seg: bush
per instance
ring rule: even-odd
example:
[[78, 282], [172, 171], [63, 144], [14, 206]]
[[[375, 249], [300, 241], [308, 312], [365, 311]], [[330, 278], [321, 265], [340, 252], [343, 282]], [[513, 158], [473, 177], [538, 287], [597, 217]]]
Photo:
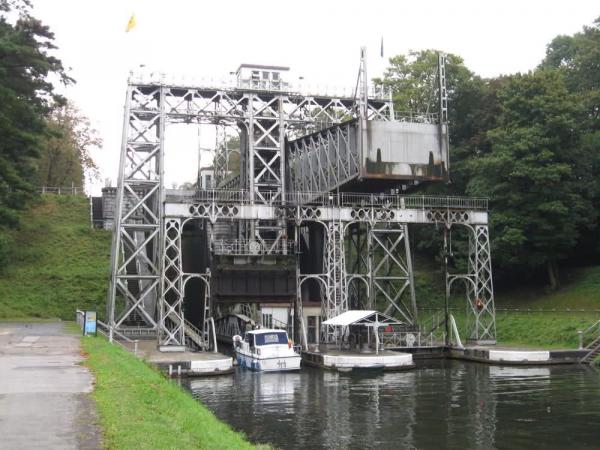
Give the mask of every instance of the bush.
[[2, 271], [7, 265], [13, 252], [14, 241], [11, 235], [7, 232], [3, 230], [0, 230], [0, 271]]

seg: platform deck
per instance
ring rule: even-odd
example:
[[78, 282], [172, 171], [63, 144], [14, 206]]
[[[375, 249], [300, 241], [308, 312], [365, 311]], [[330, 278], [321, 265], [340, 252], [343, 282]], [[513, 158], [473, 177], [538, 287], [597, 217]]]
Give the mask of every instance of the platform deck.
[[221, 374], [233, 373], [233, 362], [231, 357], [220, 353], [206, 352], [192, 352], [188, 351], [178, 352], [162, 352], [157, 349], [156, 345], [156, 341], [140, 341], [138, 345], [138, 352], [145, 360], [163, 370], [169, 370], [169, 366], [171, 366], [172, 375], [191, 376], [222, 375]]

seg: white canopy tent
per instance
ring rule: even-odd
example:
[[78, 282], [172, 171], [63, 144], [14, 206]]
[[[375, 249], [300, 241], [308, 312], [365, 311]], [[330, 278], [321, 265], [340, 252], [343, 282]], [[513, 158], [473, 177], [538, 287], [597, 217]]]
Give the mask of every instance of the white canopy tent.
[[400, 321], [380, 312], [371, 310], [350, 310], [323, 322], [322, 325], [345, 327], [350, 326], [360, 326], [372, 328], [376, 343], [376, 352], [378, 355], [379, 349], [379, 338], [378, 329], [382, 326], [401, 325], [404, 323]]

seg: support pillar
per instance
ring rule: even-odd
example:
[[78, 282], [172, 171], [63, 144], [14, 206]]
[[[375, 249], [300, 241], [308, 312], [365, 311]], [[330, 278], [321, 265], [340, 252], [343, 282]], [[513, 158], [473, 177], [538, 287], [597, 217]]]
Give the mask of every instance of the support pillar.
[[158, 342], [160, 350], [166, 350], [165, 346], [171, 351], [185, 351], [185, 323], [183, 311], [183, 303], [184, 299], [181, 242], [181, 232], [182, 225], [180, 219], [169, 218], [165, 220], [163, 239], [163, 247], [162, 252], [163, 260], [162, 264], [161, 289], [162, 295], [159, 300], [159, 310], [160, 318], [159, 325]]

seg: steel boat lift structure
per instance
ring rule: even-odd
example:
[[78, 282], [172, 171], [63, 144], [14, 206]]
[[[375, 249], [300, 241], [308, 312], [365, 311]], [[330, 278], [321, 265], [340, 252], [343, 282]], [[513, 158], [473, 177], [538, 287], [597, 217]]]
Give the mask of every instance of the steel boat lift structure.
[[[404, 116], [394, 111], [391, 93], [369, 86], [366, 69], [366, 54], [362, 48], [357, 91], [339, 95], [296, 88], [285, 81], [284, 67], [241, 65], [234, 83], [173, 83], [162, 76], [145, 78], [131, 76], [127, 88], [112, 245], [110, 283], [107, 299], [107, 318], [111, 333], [155, 332], [159, 349], [166, 351], [208, 350], [214, 330], [213, 317], [237, 305], [261, 304], [265, 295], [290, 304], [290, 325], [297, 341], [307, 346], [307, 323], [302, 307], [315, 298], [320, 302], [322, 322], [350, 310], [382, 310], [417, 330], [419, 326], [408, 232], [408, 224], [443, 225], [445, 230], [461, 225], [469, 231], [470, 241], [467, 273], [446, 275], [447, 288], [459, 279], [466, 284], [469, 341], [477, 343], [495, 343], [496, 329], [486, 199], [402, 195], [403, 188], [418, 182], [445, 182], [450, 174], [445, 56], [439, 54], [437, 84], [439, 111], [434, 114]], [[227, 145], [217, 150], [214, 163], [215, 188], [186, 191], [165, 189], [164, 140], [166, 126], [173, 123], [204, 124], [233, 127], [240, 133], [240, 174], [227, 173]], [[195, 319], [190, 321], [185, 290], [191, 281], [201, 284], [201, 299], [194, 299]], [[318, 342], [335, 343], [341, 338], [335, 326], [319, 325], [316, 332]], [[185, 242], [186, 230], [193, 228], [199, 237], [191, 251]]]

